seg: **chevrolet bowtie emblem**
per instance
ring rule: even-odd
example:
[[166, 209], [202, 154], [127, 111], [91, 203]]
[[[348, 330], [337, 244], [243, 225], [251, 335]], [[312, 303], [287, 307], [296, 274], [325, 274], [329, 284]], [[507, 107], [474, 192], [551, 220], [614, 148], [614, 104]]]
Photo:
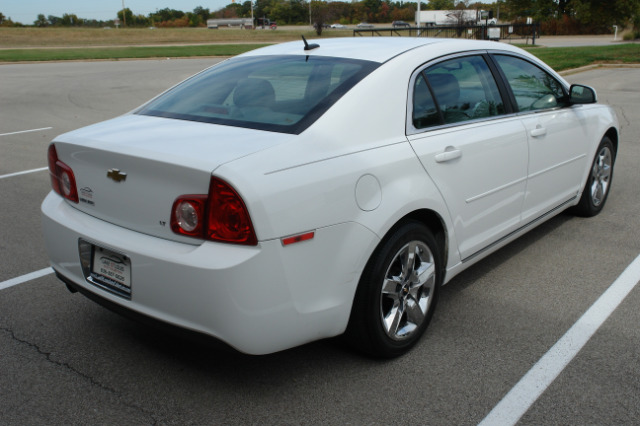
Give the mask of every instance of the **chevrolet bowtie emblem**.
[[116, 182], [120, 182], [126, 180], [127, 175], [125, 172], [121, 172], [119, 169], [113, 168], [114, 169], [109, 169], [107, 173], [107, 177], [115, 181]]

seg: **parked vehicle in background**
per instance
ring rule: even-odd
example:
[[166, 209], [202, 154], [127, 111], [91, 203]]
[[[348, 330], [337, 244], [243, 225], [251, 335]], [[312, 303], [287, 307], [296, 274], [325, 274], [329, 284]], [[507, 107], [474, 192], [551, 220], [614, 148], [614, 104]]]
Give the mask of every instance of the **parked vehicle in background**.
[[344, 29], [348, 27], [344, 25], [339, 23], [334, 23], [336, 24], [332, 24], [330, 27], [334, 29]]
[[375, 25], [364, 22], [362, 22], [358, 24], [357, 23], [356, 27], [362, 29], [367, 29], [374, 28], [374, 26]]
[[47, 149], [52, 190], [42, 204], [44, 240], [54, 271], [71, 291], [78, 291], [116, 310], [213, 336], [248, 354], [265, 354], [340, 334], [357, 349], [377, 357], [401, 356], [417, 343], [433, 316], [441, 284], [539, 224], [565, 210], [591, 217], [602, 211], [610, 191], [618, 143], [618, 124], [613, 108], [597, 103], [594, 89], [569, 83], [534, 56], [512, 45], [483, 41], [397, 37], [351, 37], [286, 43], [262, 48], [231, 58], [192, 77], [139, 108], [120, 117], [58, 136]]
[[268, 28], [273, 30], [277, 28], [277, 25], [276, 21], [273, 21], [267, 18], [257, 18], [256, 20], [256, 24], [257, 28], [264, 29]]
[[400, 21], [394, 21], [392, 22], [392, 26], [395, 28], [406, 27], [410, 27], [410, 24], [404, 21], [398, 20]]

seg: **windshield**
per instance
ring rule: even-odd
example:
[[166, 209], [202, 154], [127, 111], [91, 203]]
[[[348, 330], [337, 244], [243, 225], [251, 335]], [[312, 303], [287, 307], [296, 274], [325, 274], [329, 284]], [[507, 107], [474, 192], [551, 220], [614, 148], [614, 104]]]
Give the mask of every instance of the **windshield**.
[[139, 114], [211, 123], [288, 133], [298, 134], [308, 127], [352, 87], [380, 64], [373, 62], [330, 57], [290, 56], [257, 56], [228, 60], [187, 80], [135, 112]]

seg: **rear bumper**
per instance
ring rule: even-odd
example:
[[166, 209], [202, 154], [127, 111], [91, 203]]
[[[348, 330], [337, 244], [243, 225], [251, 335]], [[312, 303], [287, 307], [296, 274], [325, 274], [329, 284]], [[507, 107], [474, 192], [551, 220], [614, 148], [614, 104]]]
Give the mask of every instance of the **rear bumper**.
[[129, 309], [102, 297], [102, 295], [88, 291], [85, 287], [78, 285], [55, 270], [56, 277], [65, 284], [68, 290], [72, 293], [79, 293], [102, 306], [126, 318], [156, 329], [179, 338], [185, 338], [193, 342], [209, 346], [215, 346], [216, 350], [223, 350], [231, 347], [220, 340], [216, 339], [209, 335], [204, 333], [183, 328], [157, 319]]
[[[193, 245], [161, 239], [122, 228], [92, 217], [75, 209], [52, 192], [42, 204], [45, 243], [53, 268], [71, 284], [122, 308], [183, 328], [212, 336], [245, 353], [264, 354], [285, 349], [311, 341], [340, 334], [346, 328], [357, 283], [369, 251], [377, 242], [375, 235], [362, 226], [352, 223], [333, 226], [317, 230], [314, 240], [283, 247], [279, 240], [263, 241], [256, 248], [209, 242]], [[81, 267], [78, 243], [80, 239], [105, 248], [122, 253], [131, 259], [131, 300], [125, 299], [94, 286], [85, 279]]]

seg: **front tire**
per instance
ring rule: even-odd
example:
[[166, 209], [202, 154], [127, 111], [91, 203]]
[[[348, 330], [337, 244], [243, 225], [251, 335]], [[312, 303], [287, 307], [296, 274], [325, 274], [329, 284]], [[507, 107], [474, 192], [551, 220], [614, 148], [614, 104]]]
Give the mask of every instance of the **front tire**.
[[442, 263], [440, 251], [435, 239], [429, 229], [420, 223], [412, 221], [400, 226], [387, 237], [376, 250], [367, 264], [359, 283], [349, 324], [345, 335], [352, 346], [372, 356], [390, 358], [404, 354], [415, 345], [428, 326], [437, 302], [438, 290], [442, 281]]
[[615, 158], [615, 151], [613, 144], [609, 138], [605, 136], [602, 140], [596, 152], [596, 155], [592, 164], [591, 170], [580, 200], [574, 209], [574, 213], [579, 216], [590, 217], [597, 215], [603, 208], [609, 193], [613, 175], [613, 170]]

